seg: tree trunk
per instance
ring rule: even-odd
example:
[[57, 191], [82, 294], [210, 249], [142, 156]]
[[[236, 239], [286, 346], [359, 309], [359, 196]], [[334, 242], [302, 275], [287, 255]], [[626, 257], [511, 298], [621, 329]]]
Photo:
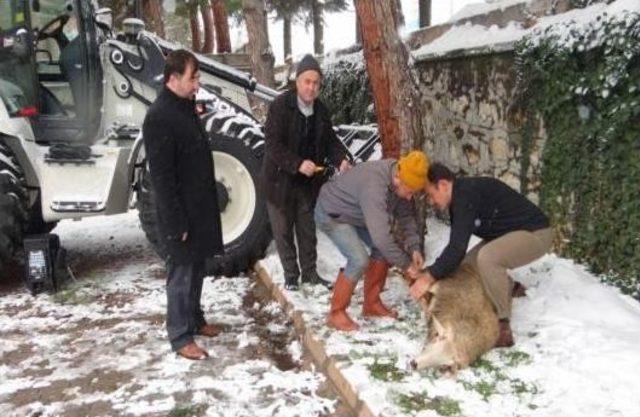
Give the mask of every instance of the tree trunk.
[[397, 31], [397, 17], [396, 0], [381, 0], [377, 1], [355, 0], [356, 11], [362, 25], [363, 49], [367, 69], [373, 94], [377, 120], [382, 141], [383, 156], [396, 158], [412, 149], [422, 149], [424, 141], [422, 122], [422, 114], [417, 85], [409, 65], [409, 54]]
[[[409, 65], [409, 52], [400, 39], [398, 32], [399, 16], [396, 0], [355, 0], [356, 11], [362, 25], [363, 49], [366, 66], [373, 94], [377, 121], [382, 142], [383, 156], [397, 158], [413, 149], [423, 150], [425, 137], [422, 122], [423, 115], [417, 82]], [[419, 228], [419, 236], [424, 237], [426, 214], [424, 200], [417, 200], [417, 221]]]
[[201, 51], [203, 53], [213, 53], [214, 45], [214, 21], [212, 9], [210, 4], [206, 4], [201, 6], [201, 13], [203, 18], [204, 36], [204, 42]]
[[427, 27], [431, 25], [431, 0], [419, 0], [419, 28]]
[[162, 16], [162, 9], [159, 0], [144, 0], [142, 4], [143, 8], [143, 12], [146, 21], [149, 26], [149, 31], [156, 33], [159, 37], [164, 38], [165, 34], [164, 26]]
[[199, 24], [199, 11], [197, 7], [189, 7], [189, 20], [191, 32], [192, 44], [192, 48], [193, 52], [199, 52], [201, 49], [201, 40]]
[[217, 53], [224, 53], [231, 52], [230, 34], [228, 20], [228, 14], [224, 0], [212, 0], [214, 19], [215, 32], [217, 44]]
[[283, 35], [284, 57], [283, 56], [285, 63], [288, 58], [292, 56], [292, 34], [291, 32], [292, 28], [292, 24], [291, 19], [288, 15], [283, 18]]
[[274, 57], [269, 42], [266, 20], [266, 12], [264, 0], [242, 0], [242, 6], [248, 34], [248, 43], [247, 47], [253, 70], [254, 77], [261, 83], [271, 87], [275, 86], [273, 69]]
[[323, 2], [316, 0], [312, 0], [311, 10], [314, 34], [314, 54], [317, 56], [322, 56], [324, 53], [323, 26]]
[[395, 6], [393, 9], [394, 15], [394, 19], [396, 23], [396, 29], [400, 28], [400, 27], [405, 25], [405, 21], [404, 16], [402, 9], [402, 4], [401, 0], [396, 0], [395, 2]]

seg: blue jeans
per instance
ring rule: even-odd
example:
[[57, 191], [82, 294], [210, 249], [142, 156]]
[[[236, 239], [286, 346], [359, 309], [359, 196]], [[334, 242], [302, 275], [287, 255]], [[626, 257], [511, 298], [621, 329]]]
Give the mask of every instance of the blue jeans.
[[168, 279], [166, 284], [167, 298], [167, 321], [166, 326], [172, 350], [177, 351], [187, 344], [193, 341], [193, 337], [202, 326], [206, 323], [200, 301], [202, 292], [205, 264], [203, 260], [185, 264], [176, 264], [172, 262], [167, 262]]
[[[375, 248], [370, 234], [365, 227], [360, 227], [340, 222], [333, 218], [318, 204], [316, 204], [314, 216], [317, 227], [328, 236], [338, 249], [343, 256], [347, 259], [347, 264], [343, 271], [346, 277], [353, 282], [357, 282], [362, 276], [369, 262], [370, 258], [384, 260], [384, 258], [379, 250]], [[372, 252], [369, 256], [369, 248]]]

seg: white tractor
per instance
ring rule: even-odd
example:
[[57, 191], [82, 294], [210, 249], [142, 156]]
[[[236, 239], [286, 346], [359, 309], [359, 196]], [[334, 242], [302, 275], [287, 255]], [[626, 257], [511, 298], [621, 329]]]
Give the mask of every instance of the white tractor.
[[[111, 26], [111, 11], [90, 0], [1, 0], [0, 5], [0, 277], [4, 266], [19, 252], [24, 235], [49, 232], [61, 220], [122, 213], [137, 207], [142, 228], [159, 255], [164, 250], [157, 236], [153, 190], [149, 181], [140, 129], [146, 111], [161, 87], [165, 54], [180, 47], [145, 31], [143, 22], [132, 17], [124, 22], [124, 33], [114, 35]], [[264, 197], [256, 187], [264, 149], [262, 126], [252, 114], [250, 100], [272, 101], [279, 93], [257, 83], [250, 75], [198, 54], [201, 72], [201, 91], [198, 96], [203, 108], [202, 119], [208, 133], [216, 170], [216, 188], [221, 209], [225, 255], [207, 260], [207, 273], [232, 276], [245, 270], [262, 256], [271, 239]], [[375, 127], [344, 127], [337, 129], [347, 147], [358, 147], [355, 157], [370, 154], [379, 140]]]

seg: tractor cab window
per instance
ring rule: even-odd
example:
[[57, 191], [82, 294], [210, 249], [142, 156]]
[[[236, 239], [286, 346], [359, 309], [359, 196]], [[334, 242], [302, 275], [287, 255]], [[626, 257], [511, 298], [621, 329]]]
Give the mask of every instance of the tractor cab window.
[[73, 118], [79, 116], [82, 110], [78, 107], [79, 98], [83, 93], [83, 85], [86, 85], [85, 76], [85, 67], [77, 14], [72, 1], [41, 0], [39, 10], [33, 11], [31, 17], [36, 36], [36, 67], [41, 89], [42, 114], [57, 115]]
[[37, 103], [35, 74], [33, 70], [32, 41], [28, 25], [27, 12], [24, 2], [20, 0], [1, 0], [0, 5], [0, 99], [11, 116], [29, 116], [35, 112]]
[[99, 128], [100, 118], [102, 79], [97, 32], [94, 23], [95, 1], [81, 0], [40, 0], [36, 2], [28, 1], [31, 6], [30, 20], [35, 39], [35, 57], [39, 88], [40, 115], [35, 122], [36, 137], [43, 142], [87, 142], [93, 140]]

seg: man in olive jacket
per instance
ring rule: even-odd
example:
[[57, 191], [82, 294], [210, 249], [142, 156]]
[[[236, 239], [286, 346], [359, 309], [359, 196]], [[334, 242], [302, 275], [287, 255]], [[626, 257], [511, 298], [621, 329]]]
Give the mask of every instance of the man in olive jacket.
[[172, 349], [187, 359], [204, 359], [208, 353], [194, 343], [194, 335], [215, 336], [220, 330], [214, 326], [206, 323], [200, 303], [206, 258], [223, 252], [221, 222], [216, 192], [213, 161], [206, 134], [195, 111], [194, 96], [199, 87], [199, 75], [198, 62], [194, 55], [184, 49], [169, 53], [167, 57], [164, 73], [165, 86], [148, 111], [143, 124], [144, 143], [157, 207], [158, 237], [161, 245], [166, 248], [167, 279], [167, 329]]
[[[296, 290], [301, 269], [303, 283], [321, 284], [330, 287], [330, 283], [319, 277], [316, 268], [316, 233], [313, 211], [319, 189], [324, 181], [325, 164], [329, 163], [344, 171], [350, 166], [345, 157], [345, 149], [333, 130], [328, 110], [318, 98], [322, 76], [318, 62], [310, 55], [306, 55], [297, 66], [296, 77], [296, 87], [280, 95], [270, 106], [265, 127], [266, 152], [263, 164], [263, 188], [267, 197], [267, 207], [276, 246], [284, 271], [286, 289]], [[298, 244], [297, 253], [293, 233]], [[298, 267], [298, 254], [300, 263]]]
[[[510, 278], [508, 270], [523, 266], [541, 257], [551, 249], [552, 235], [548, 217], [531, 201], [498, 179], [487, 177], [457, 177], [444, 165], [435, 162], [430, 168], [425, 191], [431, 205], [440, 210], [448, 210], [451, 221], [450, 241], [437, 259], [411, 287], [412, 296], [419, 299], [437, 279], [446, 279], [461, 263], [469, 263], [477, 269], [487, 296], [494, 305], [499, 321], [500, 335], [495, 347], [509, 347], [515, 343], [510, 325], [512, 296], [524, 296], [524, 287]], [[482, 241], [467, 252], [471, 234], [481, 237]]]

